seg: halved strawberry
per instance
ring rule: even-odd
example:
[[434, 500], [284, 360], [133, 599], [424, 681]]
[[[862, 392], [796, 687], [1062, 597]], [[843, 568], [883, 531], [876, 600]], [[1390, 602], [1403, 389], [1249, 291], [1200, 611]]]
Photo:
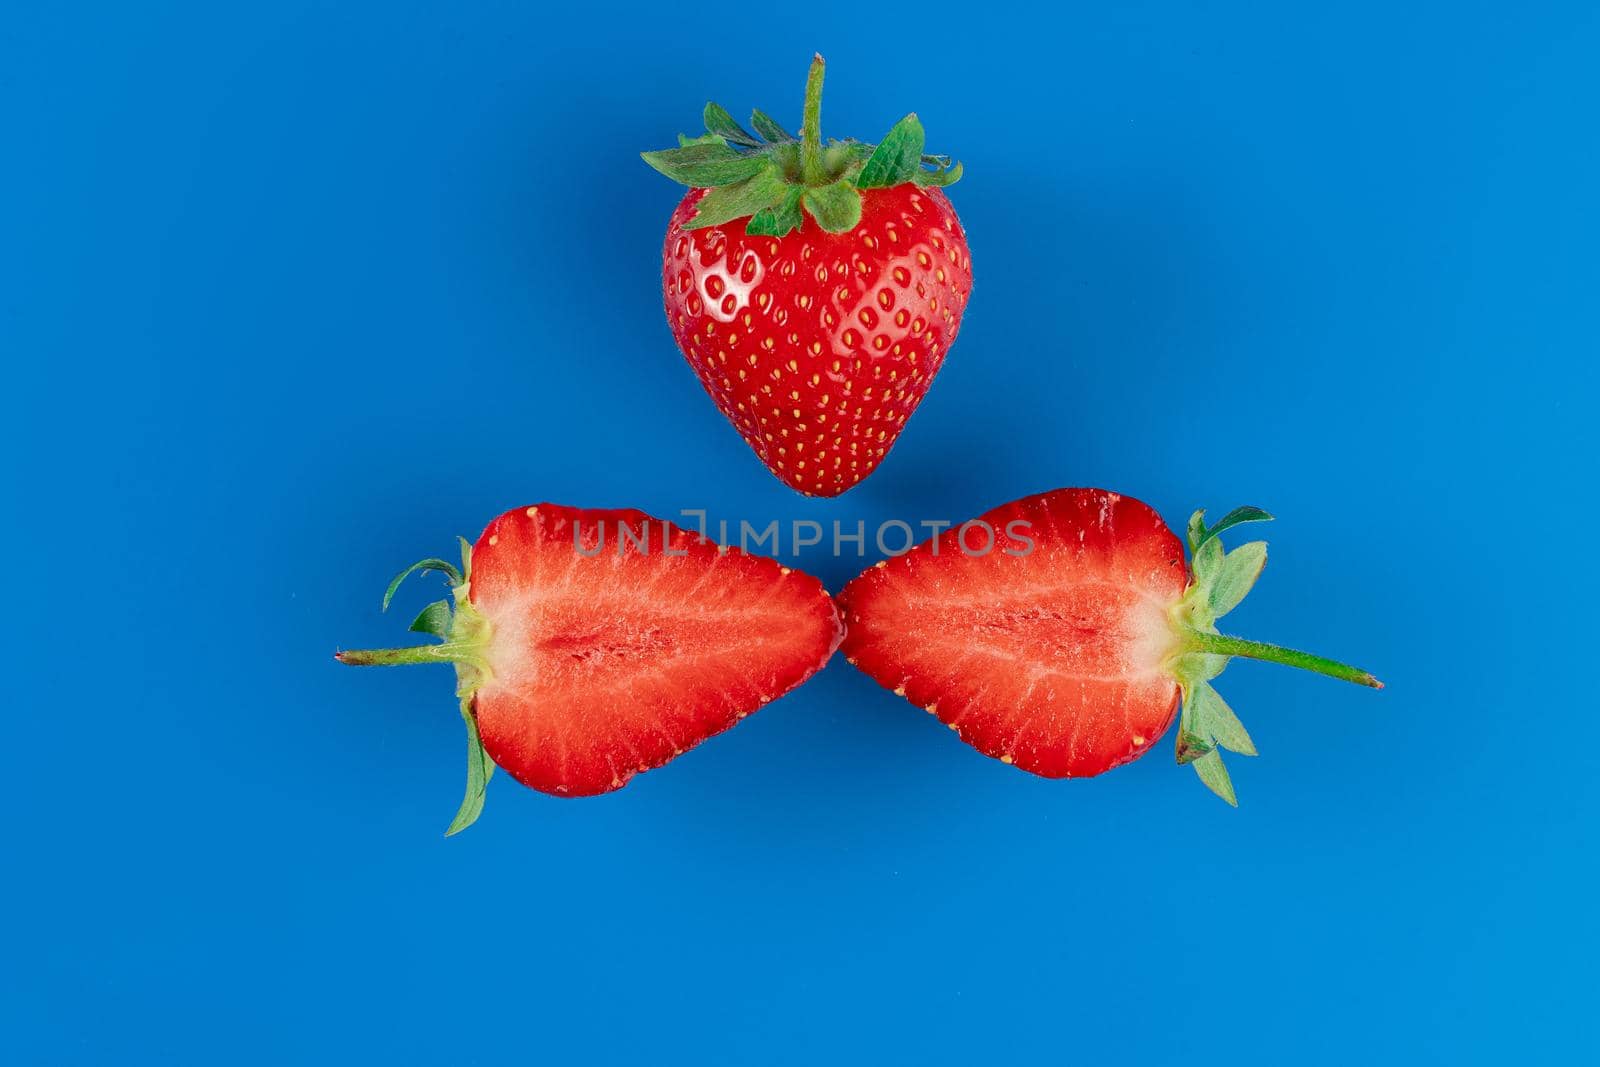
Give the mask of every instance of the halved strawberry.
[[423, 610], [411, 628], [443, 637], [444, 643], [411, 648], [338, 653], [338, 660], [357, 666], [452, 661], [469, 736], [468, 794], [448, 833], [462, 829], [478, 816], [492, 760], [530, 788], [561, 796], [595, 795], [620, 788], [636, 773], [658, 767], [796, 686], [822, 667], [843, 637], [834, 604], [818, 580], [763, 557], [724, 547], [636, 510], [589, 510], [542, 504], [499, 515], [470, 549], [463, 540], [463, 569], [433, 558], [415, 565], [393, 580], [384, 607], [401, 581], [416, 570], [440, 570], [453, 580], [453, 602], [440, 601]]
[[1044, 777], [1081, 777], [1101, 773], [1143, 755], [1166, 731], [1183, 703], [1177, 759], [1193, 764], [1205, 784], [1231, 804], [1236, 798], [1216, 747], [1254, 756], [1249, 735], [1209, 683], [1234, 655], [1276, 661], [1381, 689], [1371, 674], [1320, 657], [1218, 634], [1214, 621], [1241, 602], [1265, 564], [1265, 543], [1254, 542], [1224, 553], [1218, 534], [1240, 523], [1272, 518], [1258, 508], [1239, 508], [1209, 529], [1198, 511], [1188, 525], [1194, 575], [1185, 562], [1184, 546], [1147, 504], [1099, 489], [1062, 489], [1014, 501], [869, 569], [846, 586], [837, 597], [849, 628], [843, 646], [847, 659], [880, 683], [934, 714], [974, 748]]

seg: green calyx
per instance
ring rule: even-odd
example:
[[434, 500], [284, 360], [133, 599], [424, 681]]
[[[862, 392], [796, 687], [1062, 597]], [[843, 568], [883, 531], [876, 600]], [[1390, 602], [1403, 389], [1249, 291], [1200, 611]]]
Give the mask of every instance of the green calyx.
[[470, 604], [471, 545], [461, 538], [462, 562], [461, 568], [436, 557], [417, 562], [394, 578], [384, 595], [382, 608], [386, 611], [398, 587], [413, 573], [439, 572], [450, 580], [452, 597], [429, 604], [414, 618], [408, 630], [441, 638], [441, 642], [401, 648], [341, 651], [334, 656], [339, 662], [359, 666], [381, 666], [445, 662], [453, 664], [457, 675], [457, 695], [467, 734], [467, 780], [464, 798], [445, 835], [454, 835], [472, 824], [481, 814], [494, 765], [485, 751], [478, 732], [473, 701], [474, 694], [488, 674], [487, 648], [490, 637], [489, 623]]
[[851, 140], [822, 142], [820, 124], [824, 60], [815, 55], [808, 75], [801, 133], [797, 138], [759, 109], [750, 116], [754, 134], [743, 129], [722, 106], [708, 102], [703, 113], [706, 134], [692, 138], [680, 135], [678, 148], [642, 153], [644, 161], [669, 178], [685, 185], [709, 190], [684, 228], [705, 228], [747, 218], [746, 233], [782, 236], [801, 226], [807, 213], [828, 233], [843, 233], [855, 228], [861, 217], [861, 190], [913, 183], [925, 187], [949, 186], [960, 178], [963, 167], [948, 157], [924, 154], [925, 133], [915, 113], [906, 116], [876, 145]]
[[1180, 685], [1182, 703], [1176, 747], [1177, 762], [1192, 765], [1202, 782], [1230, 805], [1237, 806], [1236, 794], [1219, 752], [1223, 749], [1249, 757], [1257, 754], [1253, 741], [1234, 712], [1210, 684], [1236, 655], [1292, 666], [1377, 689], [1384, 685], [1366, 671], [1313, 654], [1220, 634], [1215, 622], [1243, 601], [1266, 565], [1266, 542], [1254, 541], [1225, 552], [1218, 534], [1243, 523], [1269, 521], [1274, 517], [1257, 507], [1240, 507], [1208, 529], [1203, 510], [1192, 514], [1187, 529], [1192, 578], [1188, 589], [1172, 611], [1172, 625], [1178, 643], [1166, 667]]

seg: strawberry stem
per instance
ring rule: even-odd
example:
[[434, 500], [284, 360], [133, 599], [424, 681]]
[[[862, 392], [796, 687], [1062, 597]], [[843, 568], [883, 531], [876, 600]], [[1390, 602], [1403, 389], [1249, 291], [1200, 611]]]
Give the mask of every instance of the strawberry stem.
[[1243, 657], [1287, 665], [1376, 689], [1383, 689], [1383, 684], [1370, 673], [1355, 667], [1313, 654], [1232, 636], [1191, 631], [1190, 641], [1196, 650], [1212, 654]]
[[364, 650], [350, 650], [335, 653], [335, 658], [342, 663], [359, 666], [383, 666], [446, 662], [467, 662], [471, 651], [463, 646], [446, 643], [399, 648]]
[[801, 133], [801, 161], [802, 181], [807, 185], [815, 186], [827, 184], [828, 178], [823, 165], [820, 128], [821, 102], [825, 63], [821, 54], [814, 54], [807, 79]]

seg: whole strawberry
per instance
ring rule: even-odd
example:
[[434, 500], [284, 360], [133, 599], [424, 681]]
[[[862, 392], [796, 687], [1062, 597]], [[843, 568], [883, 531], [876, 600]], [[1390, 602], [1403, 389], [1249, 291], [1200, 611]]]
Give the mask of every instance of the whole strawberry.
[[945, 157], [923, 155], [924, 132], [914, 113], [903, 118], [877, 146], [848, 140], [822, 143], [819, 130], [824, 63], [818, 55], [811, 66], [799, 139], [758, 110], [752, 116], [753, 136], [713, 102], [705, 107], [706, 136], [680, 139], [680, 148], [642, 154], [645, 161], [669, 178], [692, 187], [671, 217], [662, 254], [665, 313], [679, 346], [717, 406], [771, 471], [789, 486], [807, 495], [834, 496], [848, 490], [877, 468], [923, 397], [956, 336], [972, 285], [971, 261], [963, 229], [941, 187], [958, 180], [962, 168]]
[[1383, 687], [1370, 673], [1323, 657], [1218, 633], [1216, 621], [1244, 599], [1266, 563], [1266, 545], [1258, 540], [1225, 552], [1219, 535], [1239, 524], [1272, 518], [1259, 508], [1238, 508], [1209, 528], [1197, 510], [1187, 526], [1190, 564], [1180, 541], [1152, 508], [1134, 499], [1098, 489], [1061, 489], [1015, 500], [872, 567], [844, 587], [837, 599], [849, 629], [842, 648], [850, 661], [885, 687], [931, 712], [967, 743], [993, 757], [1044, 777], [1091, 777], [1140, 757], [1179, 719], [1177, 761], [1192, 764], [1203, 783], [1232, 805], [1237, 801], [1219, 749], [1254, 756], [1254, 742], [1211, 683], [1233, 656], [1279, 662], [1374, 688]]

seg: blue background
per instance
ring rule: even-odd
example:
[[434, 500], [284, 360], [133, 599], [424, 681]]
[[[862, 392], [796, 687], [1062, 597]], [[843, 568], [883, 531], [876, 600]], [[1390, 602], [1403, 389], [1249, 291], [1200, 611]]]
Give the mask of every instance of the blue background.
[[[7, 369], [5, 554], [10, 561], [3, 1038], [11, 1062], [758, 1062], [862, 1061], [1453, 1062], [1600, 1057], [1595, 1007], [1594, 487], [1599, 16], [1591, 4], [1096, 5], [1031, 14], [984, 5], [828, 9], [277, 3], [249, 5], [9, 5], [0, 23], [0, 346]], [[754, 519], [963, 518], [1027, 492], [1082, 483], [1130, 492], [1180, 524], [1192, 507], [1268, 506], [1273, 560], [1233, 630], [1353, 659], [1391, 683], [1381, 695], [1264, 665], [1236, 663], [1222, 683], [1264, 755], [1231, 761], [1242, 807], [1219, 804], [1160, 745], [1150, 758], [1091, 782], [1046, 782], [981, 757], [841, 661], [737, 729], [609, 797], [561, 802], [496, 779], [479, 826], [444, 840], [464, 769], [448, 671], [346, 671], [331, 651], [392, 642], [436, 587], [418, 582], [390, 617], [376, 611], [387, 578], [511, 506], [542, 500]], [[970, 232], [977, 282], [966, 325], [939, 380], [880, 473], [841, 500], [806, 501], [771, 479], [711, 408], [660, 320], [659, 237], [678, 192], [634, 155], [694, 129], [704, 99], [794, 122], [811, 49], [830, 58], [825, 132], [874, 138], [911, 108], [968, 172], [951, 194]], [[800, 561], [836, 588], [866, 562], [810, 549]]]

